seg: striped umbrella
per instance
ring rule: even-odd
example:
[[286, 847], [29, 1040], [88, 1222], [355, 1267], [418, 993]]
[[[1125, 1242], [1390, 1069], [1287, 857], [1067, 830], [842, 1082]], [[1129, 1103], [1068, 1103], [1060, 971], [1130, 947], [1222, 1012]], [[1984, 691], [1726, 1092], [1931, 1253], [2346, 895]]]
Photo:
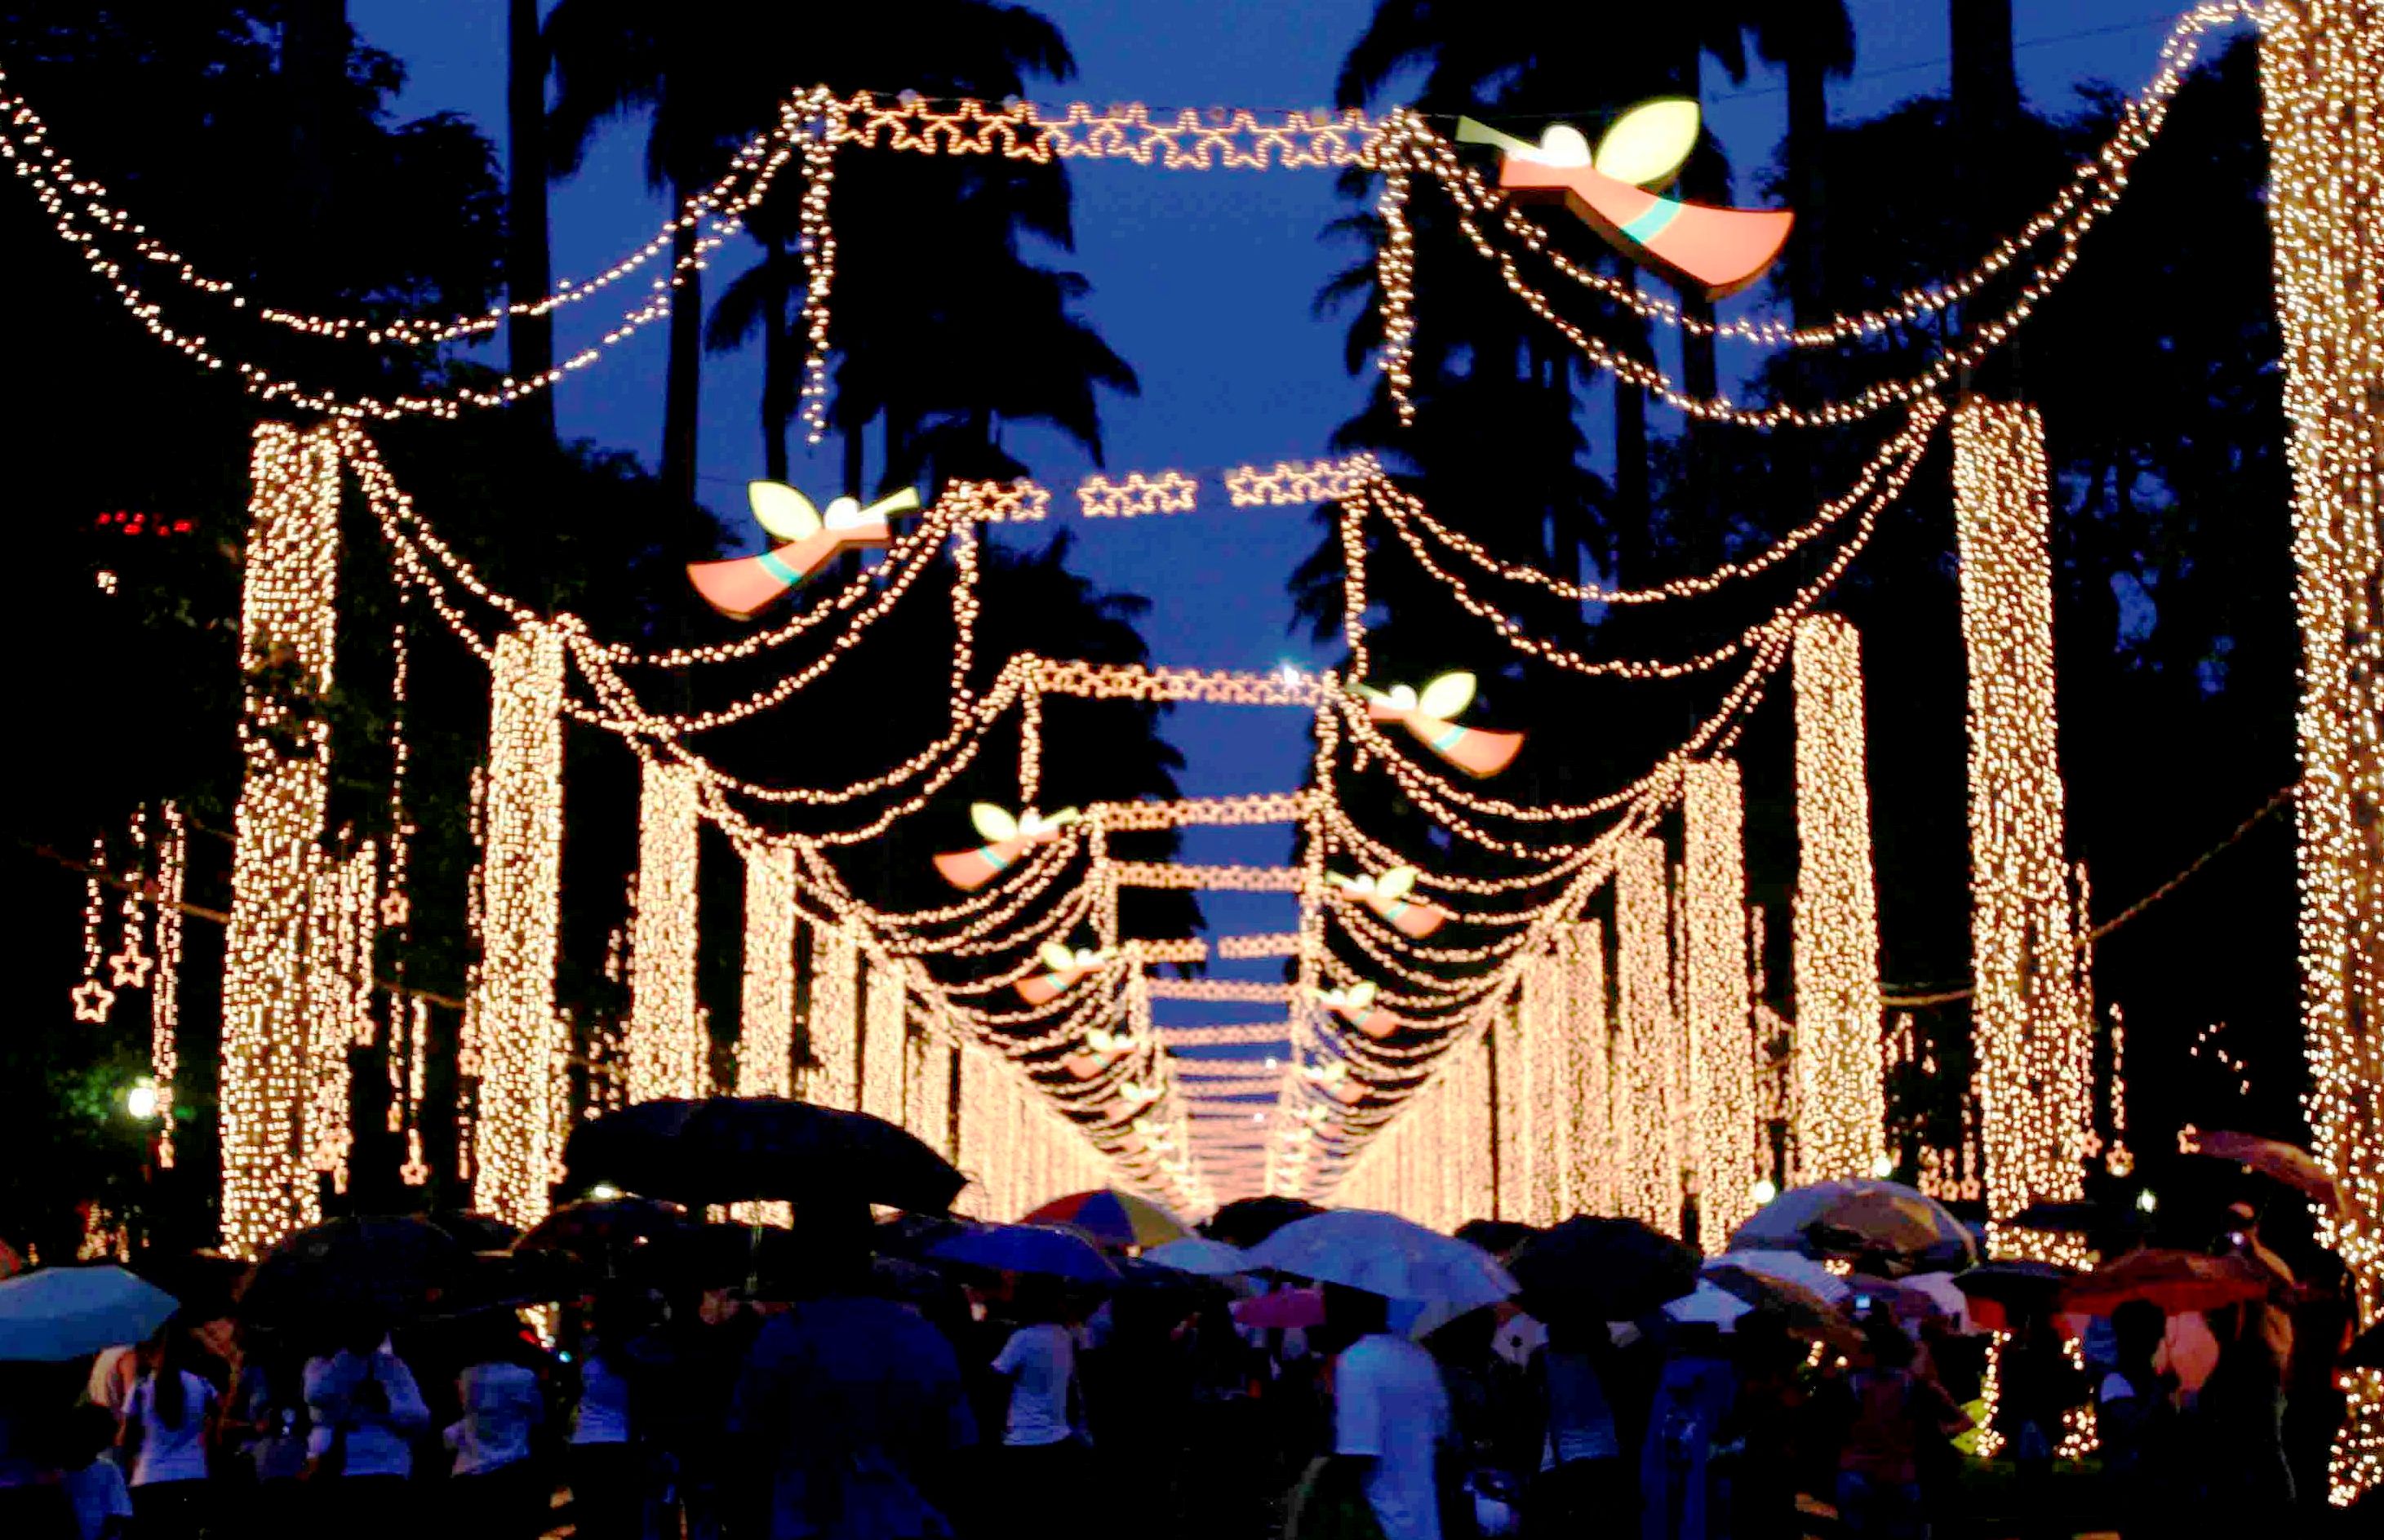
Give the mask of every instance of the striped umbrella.
[[1116, 1250], [1134, 1250], [1184, 1239], [1192, 1234], [1188, 1227], [1165, 1210], [1140, 1197], [1106, 1188], [1071, 1195], [1048, 1203], [1023, 1217], [1022, 1223], [1067, 1225], [1080, 1231], [1105, 1248]]

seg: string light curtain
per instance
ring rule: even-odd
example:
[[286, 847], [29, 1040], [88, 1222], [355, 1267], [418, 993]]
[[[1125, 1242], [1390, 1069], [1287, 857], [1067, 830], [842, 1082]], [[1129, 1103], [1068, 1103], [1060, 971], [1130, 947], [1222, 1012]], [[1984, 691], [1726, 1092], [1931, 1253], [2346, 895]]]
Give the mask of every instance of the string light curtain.
[[1752, 1209], [1757, 1139], [1743, 841], [1744, 799], [1740, 768], [1732, 759], [1716, 759], [1691, 764], [1684, 780], [1685, 1025], [1691, 1061], [1693, 1164], [1697, 1183], [1700, 1243], [1707, 1253], [1718, 1253]]
[[[2262, 48], [2264, 110], [2271, 154], [2270, 211], [2291, 434], [2297, 606], [2303, 643], [2298, 730], [2303, 773], [2297, 807], [2301, 858], [2301, 948], [2309, 1075], [2308, 1116], [2316, 1155], [2337, 1178], [2340, 1210], [2319, 1213], [2319, 1236], [2348, 1263], [2366, 1321], [2384, 1309], [2384, 447], [2376, 431], [2384, 391], [2384, 6], [2374, 0], [2271, 0]], [[2384, 1373], [2358, 1373], [2334, 1451], [2331, 1497], [2346, 1506], [2384, 1479]]]
[[802, 1080], [803, 1100], [852, 1111], [858, 1106], [859, 999], [859, 949], [856, 938], [847, 926], [838, 924], [811, 926], [811, 986], [807, 1023], [810, 1062]]
[[1531, 1223], [1531, 1189], [1536, 1168], [1537, 1110], [1527, 1041], [1537, 1035], [1547, 1002], [1548, 984], [1546, 969], [1535, 955], [1525, 960], [1519, 987], [1510, 1007], [1499, 1013], [1496, 1025], [1496, 1138], [1499, 1150], [1495, 1212], [1498, 1217]]
[[[1968, 665], [1968, 768], [1972, 858], [1974, 1020], [1990, 1218], [2003, 1221], [2032, 1201], [2081, 1199], [2086, 1141], [2090, 1132], [2091, 1011], [2080, 987], [2074, 914], [2064, 855], [2064, 798], [2057, 760], [2047, 474], [2041, 421], [2033, 407], [1975, 398], [1957, 409], [1954, 426], [1956, 528], [1963, 629]], [[2038, 1255], [2072, 1248], [2044, 1233], [1996, 1225], [1992, 1233], [2004, 1254]]]
[[1867, 742], [1859, 632], [1841, 616], [1816, 614], [1798, 622], [1794, 645], [1796, 810], [1799, 862], [1793, 912], [1795, 1072], [1798, 1078], [1794, 1170], [1803, 1181], [1874, 1175], [1886, 1156], [1884, 1092], [1881, 1074], [1878, 924], [1867, 776]]
[[900, 1124], [904, 1112], [904, 1049], [907, 1032], [907, 991], [900, 971], [874, 961], [869, 967], [864, 996], [861, 1111]]
[[1674, 1067], [1680, 1061], [1679, 1025], [1672, 1007], [1669, 876], [1662, 840], [1654, 835], [1637, 835], [1620, 841], [1615, 876], [1620, 1030], [1615, 1136], [1620, 1171], [1619, 1211], [1670, 1236], [1680, 1234], [1682, 1161], [1685, 1147]]
[[234, 815], [232, 903], [226, 944], [218, 1117], [222, 1168], [221, 1225], [227, 1251], [246, 1259], [321, 1216], [316, 1181], [301, 1148], [308, 1094], [305, 943], [317, 838], [322, 831], [328, 786], [329, 718], [316, 707], [332, 685], [338, 544], [339, 455], [330, 431], [267, 422], [255, 429], [242, 607], [242, 664], [246, 681], [239, 736], [244, 776]]
[[1568, 1047], [1566, 1142], [1559, 1163], [1562, 1174], [1559, 1204], [1562, 1215], [1582, 1212], [1606, 1214], [1618, 1212], [1610, 1078], [1610, 1021], [1606, 977], [1604, 926], [1593, 920], [1559, 927], [1558, 934], [1565, 1013], [1564, 1039]]
[[552, 1110], [565, 1096], [568, 1030], [553, 1006], [558, 934], [565, 643], [560, 627], [533, 620], [497, 640], [492, 664], [490, 751], [485, 786], [483, 854], [479, 874], [480, 960], [468, 1004], [479, 1061], [478, 1115], [473, 1125], [473, 1207], [525, 1229], [546, 1216], [551, 1185], [559, 1174], [561, 1127]]
[[168, 801], [161, 804], [164, 831], [157, 860], [157, 910], [155, 923], [155, 971], [151, 992], [151, 1073], [156, 1094], [155, 1155], [160, 1169], [171, 1169], [175, 1162], [174, 1122], [175, 1085], [179, 1073], [179, 998], [182, 947], [182, 904], [185, 888], [188, 851], [187, 821], [178, 803]]
[[709, 1092], [708, 1043], [699, 1013], [696, 987], [698, 838], [701, 814], [699, 780], [692, 768], [649, 759], [643, 764], [639, 810], [639, 856], [635, 909], [631, 927], [631, 1013], [628, 1035], [629, 1096], [632, 1103], [665, 1098], [699, 1098]]
[[374, 1036], [372, 959], [378, 926], [376, 844], [367, 840], [347, 858], [335, 860], [317, 852], [309, 896], [305, 945], [306, 1099], [302, 1136], [309, 1169], [329, 1179], [334, 1192], [347, 1191], [352, 1149], [350, 1048], [370, 1048]]
[[796, 851], [790, 846], [757, 843], [743, 850], [745, 893], [740, 1025], [737, 1049], [737, 1090], [740, 1097], [791, 1097], [794, 1093], [792, 1059], [796, 997]]

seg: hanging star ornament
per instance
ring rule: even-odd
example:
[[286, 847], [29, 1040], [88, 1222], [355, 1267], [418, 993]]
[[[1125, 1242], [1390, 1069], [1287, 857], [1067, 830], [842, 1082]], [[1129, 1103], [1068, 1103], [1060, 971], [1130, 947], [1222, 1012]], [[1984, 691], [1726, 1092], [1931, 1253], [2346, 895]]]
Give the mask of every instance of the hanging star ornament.
[[840, 496], [820, 511], [801, 492], [780, 482], [757, 480], [748, 483], [749, 505], [762, 530], [782, 543], [756, 556], [688, 565], [688, 576], [701, 596], [716, 609], [735, 619], [749, 619], [845, 550], [886, 546], [892, 540], [891, 516], [921, 507], [918, 492], [907, 488], [863, 506], [855, 497]]
[[1046, 817], [1031, 807], [1015, 815], [994, 803], [973, 803], [971, 813], [973, 825], [988, 844], [972, 851], [939, 854], [933, 859], [937, 872], [955, 887], [973, 891], [1009, 867], [1028, 849], [1055, 841], [1063, 828], [1081, 820], [1077, 809], [1064, 808]]
[[1384, 690], [1363, 685], [1356, 688], [1372, 721], [1398, 723], [1419, 740], [1462, 771], [1479, 779], [1496, 775], [1510, 764], [1522, 744], [1523, 734], [1459, 727], [1452, 719], [1471, 705], [1476, 691], [1476, 677], [1469, 672], [1454, 672], [1433, 678], [1420, 689], [1401, 683]]
[[1414, 866], [1399, 865], [1379, 874], [1351, 877], [1336, 873], [1327, 874], [1327, 882], [1360, 901], [1404, 935], [1411, 938], [1427, 938], [1452, 917], [1449, 912], [1431, 902], [1410, 897], [1421, 873]]
[[70, 992], [74, 1019], [79, 1022], [103, 1025], [107, 1019], [117, 998], [114, 992], [94, 977], [86, 979]]
[[1507, 134], [1468, 118], [1459, 118], [1458, 142], [1494, 145], [1503, 152], [1500, 185], [1516, 202], [1559, 202], [1623, 255], [1674, 282], [1718, 299], [1742, 291], [1758, 279], [1777, 258], [1794, 223], [1792, 211], [1721, 207], [1666, 198], [1653, 190], [1671, 181], [1695, 144], [1700, 131], [1700, 107], [1687, 98], [1658, 98], [1632, 108], [1612, 125], [1593, 153], [1585, 137], [1571, 124], [1552, 124], [1536, 143]]
[[144, 988], [155, 963], [154, 960], [138, 950], [130, 947], [106, 958], [111, 969], [111, 984], [119, 988]]

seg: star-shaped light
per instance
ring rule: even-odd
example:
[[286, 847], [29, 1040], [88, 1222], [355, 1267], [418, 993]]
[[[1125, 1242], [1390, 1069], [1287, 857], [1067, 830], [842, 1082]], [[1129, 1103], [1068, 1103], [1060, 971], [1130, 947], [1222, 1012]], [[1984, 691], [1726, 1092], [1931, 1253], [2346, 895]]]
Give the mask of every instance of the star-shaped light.
[[404, 926], [409, 918], [410, 905], [407, 895], [399, 891], [393, 891], [382, 896], [379, 906], [380, 920], [384, 928], [394, 929]]
[[118, 987], [144, 988], [155, 962], [129, 945], [126, 950], [106, 958], [112, 971], [111, 983]]
[[99, 1024], [106, 1021], [116, 999], [114, 992], [93, 976], [87, 979], [70, 992], [74, 1019], [79, 1022]]

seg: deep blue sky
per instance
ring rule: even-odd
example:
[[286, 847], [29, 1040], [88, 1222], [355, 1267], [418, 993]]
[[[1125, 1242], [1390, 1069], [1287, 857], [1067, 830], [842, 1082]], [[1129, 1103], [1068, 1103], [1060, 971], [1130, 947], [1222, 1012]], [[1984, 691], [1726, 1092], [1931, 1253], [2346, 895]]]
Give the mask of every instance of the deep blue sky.
[[[1341, 322], [1310, 319], [1310, 296], [1350, 253], [1319, 243], [1319, 231], [1342, 210], [1326, 172], [1178, 172], [1080, 162], [1074, 164], [1077, 250], [1064, 261], [1093, 280], [1086, 313], [1142, 377], [1142, 396], [1106, 407], [1110, 466], [1201, 468], [1315, 455], [1363, 393], [1340, 367]], [[1062, 25], [1080, 66], [1077, 81], [1037, 99], [1274, 108], [1325, 103], [1339, 58], [1372, 10], [1372, 0], [1042, 0], [1039, 8]], [[1321, 661], [1287, 635], [1286, 574], [1316, 540], [1304, 510], [1202, 514], [1093, 524], [1075, 519], [1080, 566], [1102, 585], [1151, 598], [1147, 635], [1160, 662], [1242, 669]], [[503, 0], [350, 0], [351, 18], [364, 40], [403, 57], [411, 74], [402, 112], [461, 111], [503, 143]], [[2171, 14], [2149, 0], [2015, 0], [2023, 85], [2040, 107], [2067, 110], [2074, 82], [2092, 77], [2138, 87]], [[553, 200], [556, 276], [586, 276], [652, 232], [666, 211], [641, 181], [641, 123], [612, 130]], [[1309, 751], [1301, 714], [1191, 706], [1176, 713], [1169, 731], [1188, 757], [1187, 793], [1215, 794], [1297, 787]], [[1834, 88], [1833, 113], [1854, 118], [1943, 87], [1947, 47], [1943, 3], [1852, 0], [1859, 48], [1856, 78]], [[659, 326], [562, 388], [557, 403], [563, 429], [653, 457], [659, 435], [663, 335]], [[758, 357], [751, 353], [711, 360], [704, 381], [701, 472], [708, 502], [741, 521], [741, 483], [761, 472]], [[1783, 127], [1779, 77], [1760, 70], [1742, 89], [1727, 90], [1708, 69], [1707, 112], [1745, 180], [1769, 160]], [[1192, 831], [1186, 860], [1273, 862], [1285, 859], [1284, 830]], [[1213, 930], [1288, 929], [1288, 899], [1214, 894], [1206, 901]], [[1088, 466], [1049, 434], [1010, 439], [1047, 485], [1070, 489]], [[602, 327], [605, 305], [565, 310], [558, 347], [566, 353]], [[1173, 1006], [1162, 1021], [1248, 1019], [1260, 1011]], [[751, 256], [733, 249], [707, 275], [714, 293]], [[1276, 964], [1227, 964], [1222, 975], [1272, 975]], [[801, 58], [788, 58], [788, 85], [808, 82]], [[834, 481], [832, 457], [817, 476], [796, 480]]]

